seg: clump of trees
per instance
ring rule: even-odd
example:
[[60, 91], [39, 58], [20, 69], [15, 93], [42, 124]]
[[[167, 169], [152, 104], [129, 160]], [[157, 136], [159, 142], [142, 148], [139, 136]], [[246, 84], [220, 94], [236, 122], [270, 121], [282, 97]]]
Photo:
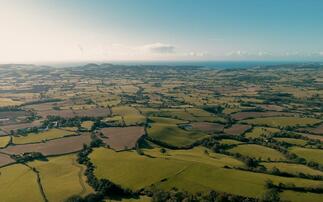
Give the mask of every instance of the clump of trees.
[[16, 160], [16, 162], [20, 163], [24, 163], [32, 161], [37, 160], [47, 161], [47, 159], [42, 153], [38, 152], [30, 152], [30, 153], [16, 154], [11, 155], [12, 158]]

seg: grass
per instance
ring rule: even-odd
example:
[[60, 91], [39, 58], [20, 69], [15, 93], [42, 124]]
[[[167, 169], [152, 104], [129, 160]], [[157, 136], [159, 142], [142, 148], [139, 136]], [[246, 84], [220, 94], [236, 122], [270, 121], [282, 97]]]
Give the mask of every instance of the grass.
[[83, 173], [85, 169], [85, 166], [79, 165], [76, 161], [76, 155], [63, 155], [65, 156], [53, 157], [49, 158], [48, 161], [36, 161], [29, 163], [30, 166], [37, 169], [39, 171], [42, 185], [46, 195], [49, 201], [63, 201], [69, 197], [73, 195], [79, 195], [83, 196], [92, 192], [92, 188], [86, 183], [86, 178]]
[[321, 122], [321, 120], [313, 118], [309, 118], [293, 117], [267, 117], [265, 118], [258, 118], [246, 120], [244, 122], [249, 124], [258, 125], [264, 125], [274, 127], [278, 127], [297, 126], [302, 126], [313, 125]]
[[180, 128], [176, 125], [174, 124], [162, 123], [154, 123], [147, 129], [148, 135], [148, 136], [154, 139], [168, 144], [171, 145], [179, 147], [182, 146], [186, 146], [190, 145], [196, 141], [201, 139], [207, 136], [207, 134], [201, 132], [196, 130], [190, 130], [188, 131]]
[[144, 150], [144, 154], [152, 156], [139, 155], [134, 151], [116, 152], [110, 149], [104, 148], [97, 148], [90, 154], [90, 158], [96, 167], [95, 174], [98, 178], [105, 178], [124, 187], [136, 190], [149, 187], [153, 185], [160, 189], [171, 190], [173, 187], [193, 193], [212, 190], [253, 197], [260, 197], [265, 191], [265, 183], [268, 179], [272, 180], [275, 184], [281, 183], [293, 183], [297, 186], [304, 187], [313, 187], [323, 185], [323, 181], [317, 181], [298, 178], [289, 178], [232, 169], [226, 169], [223, 165], [234, 166], [244, 166], [241, 162], [225, 155], [213, 153], [200, 147], [189, 150], [167, 150], [166, 153], [160, 153], [159, 149]]
[[91, 162], [93, 162], [96, 167], [95, 171], [95, 175], [99, 178], [105, 178], [110, 180], [115, 183], [119, 184], [124, 187], [129, 188], [134, 190], [138, 190], [152, 184], [160, 181], [166, 177], [173, 175], [188, 166], [188, 163], [182, 161], [174, 160], [167, 160], [156, 158], [149, 158], [145, 156], [141, 156], [132, 151], [116, 152], [112, 150], [104, 148], [98, 148], [93, 151], [90, 155]]
[[9, 137], [11, 136], [3, 136], [1, 137], [0, 138], [0, 148], [2, 148], [6, 147], [9, 143], [11, 138]]
[[281, 142], [283, 142], [295, 145], [301, 146], [305, 146], [307, 143], [307, 141], [306, 140], [291, 138], [274, 138], [274, 140]]
[[24, 136], [13, 136], [13, 143], [16, 144], [23, 144], [32, 143], [41, 142], [53, 139], [60, 138], [66, 136], [75, 134], [74, 132], [60, 129], [54, 128], [55, 129], [50, 129], [50, 130], [38, 133], [30, 133]]
[[300, 202], [310, 201], [311, 202], [322, 202], [322, 194], [315, 193], [303, 192], [287, 191], [283, 191], [280, 195], [281, 199], [285, 201]]
[[281, 153], [276, 150], [264, 146], [253, 144], [242, 144], [244, 145], [239, 145], [233, 148], [228, 150], [229, 152], [234, 153], [239, 153], [242, 155], [251, 157], [263, 160], [263, 161], [272, 160], [276, 161], [285, 160], [285, 157]]
[[279, 169], [280, 171], [297, 175], [300, 173], [302, 173], [310, 175], [318, 175], [323, 176], [323, 172], [318, 170], [316, 170], [301, 164], [287, 163], [280, 162], [276, 162], [274, 163], [262, 163], [268, 170], [272, 170], [275, 167]]
[[280, 130], [275, 128], [261, 127], [256, 127], [251, 130], [251, 131], [246, 133], [245, 136], [245, 137], [253, 139], [258, 138], [264, 137], [268, 137], [272, 135], [274, 133], [276, 133], [280, 131]]
[[304, 158], [308, 161], [312, 161], [320, 164], [323, 165], [323, 150], [317, 149], [313, 149], [298, 147], [292, 147], [288, 150], [293, 153], [294, 153], [298, 156]]
[[37, 183], [37, 177], [35, 173], [31, 169], [26, 166], [19, 164], [8, 166], [0, 169], [0, 195], [1, 201], [25, 201], [42, 202], [43, 200], [39, 187]]

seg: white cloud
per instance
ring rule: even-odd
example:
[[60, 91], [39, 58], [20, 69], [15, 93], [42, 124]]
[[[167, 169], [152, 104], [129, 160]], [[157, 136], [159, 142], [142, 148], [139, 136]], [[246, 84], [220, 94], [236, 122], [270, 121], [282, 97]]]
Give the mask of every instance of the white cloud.
[[322, 56], [323, 56], [323, 51], [319, 52], [319, 55]]
[[149, 44], [145, 45], [141, 47], [142, 50], [147, 51], [152, 53], [163, 54], [167, 54], [174, 53], [175, 51], [175, 46], [169, 44], [165, 44], [158, 42], [157, 43]]

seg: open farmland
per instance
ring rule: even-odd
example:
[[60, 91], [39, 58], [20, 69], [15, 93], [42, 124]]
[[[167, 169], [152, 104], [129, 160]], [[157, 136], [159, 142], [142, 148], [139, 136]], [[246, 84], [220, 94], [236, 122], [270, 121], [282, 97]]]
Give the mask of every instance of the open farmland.
[[[323, 95], [321, 88], [323, 74], [320, 69], [307, 66], [303, 68], [286, 66], [253, 68], [249, 69], [215, 69], [203, 67], [147, 66], [133, 66], [106, 64], [88, 64], [67, 68], [29, 67], [25, 69], [14, 65], [9, 68], [0, 68], [0, 98], [6, 98], [21, 104], [8, 107], [0, 107], [0, 181], [5, 183], [0, 185], [0, 201], [65, 201], [72, 196], [81, 197], [86, 202], [92, 197], [105, 196], [101, 201], [159, 201], [168, 201], [158, 197], [165, 196], [184, 196], [185, 200], [192, 197], [196, 201], [204, 201], [214, 193], [217, 197], [213, 201], [220, 200], [220, 196], [228, 196], [225, 200], [246, 201], [254, 202], [266, 196], [269, 192], [287, 201], [321, 201], [323, 181], [323, 164], [322, 160], [323, 137], [320, 132], [323, 121], [321, 107]], [[272, 186], [278, 192], [273, 192]]]

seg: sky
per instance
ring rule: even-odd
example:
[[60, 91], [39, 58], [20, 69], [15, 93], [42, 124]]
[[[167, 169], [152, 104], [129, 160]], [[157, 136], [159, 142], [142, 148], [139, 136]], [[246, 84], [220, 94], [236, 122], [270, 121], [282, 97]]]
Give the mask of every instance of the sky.
[[0, 63], [72, 62], [95, 61], [254, 61], [323, 61], [323, 1], [317, 0], [67, 0], [0, 0]]

